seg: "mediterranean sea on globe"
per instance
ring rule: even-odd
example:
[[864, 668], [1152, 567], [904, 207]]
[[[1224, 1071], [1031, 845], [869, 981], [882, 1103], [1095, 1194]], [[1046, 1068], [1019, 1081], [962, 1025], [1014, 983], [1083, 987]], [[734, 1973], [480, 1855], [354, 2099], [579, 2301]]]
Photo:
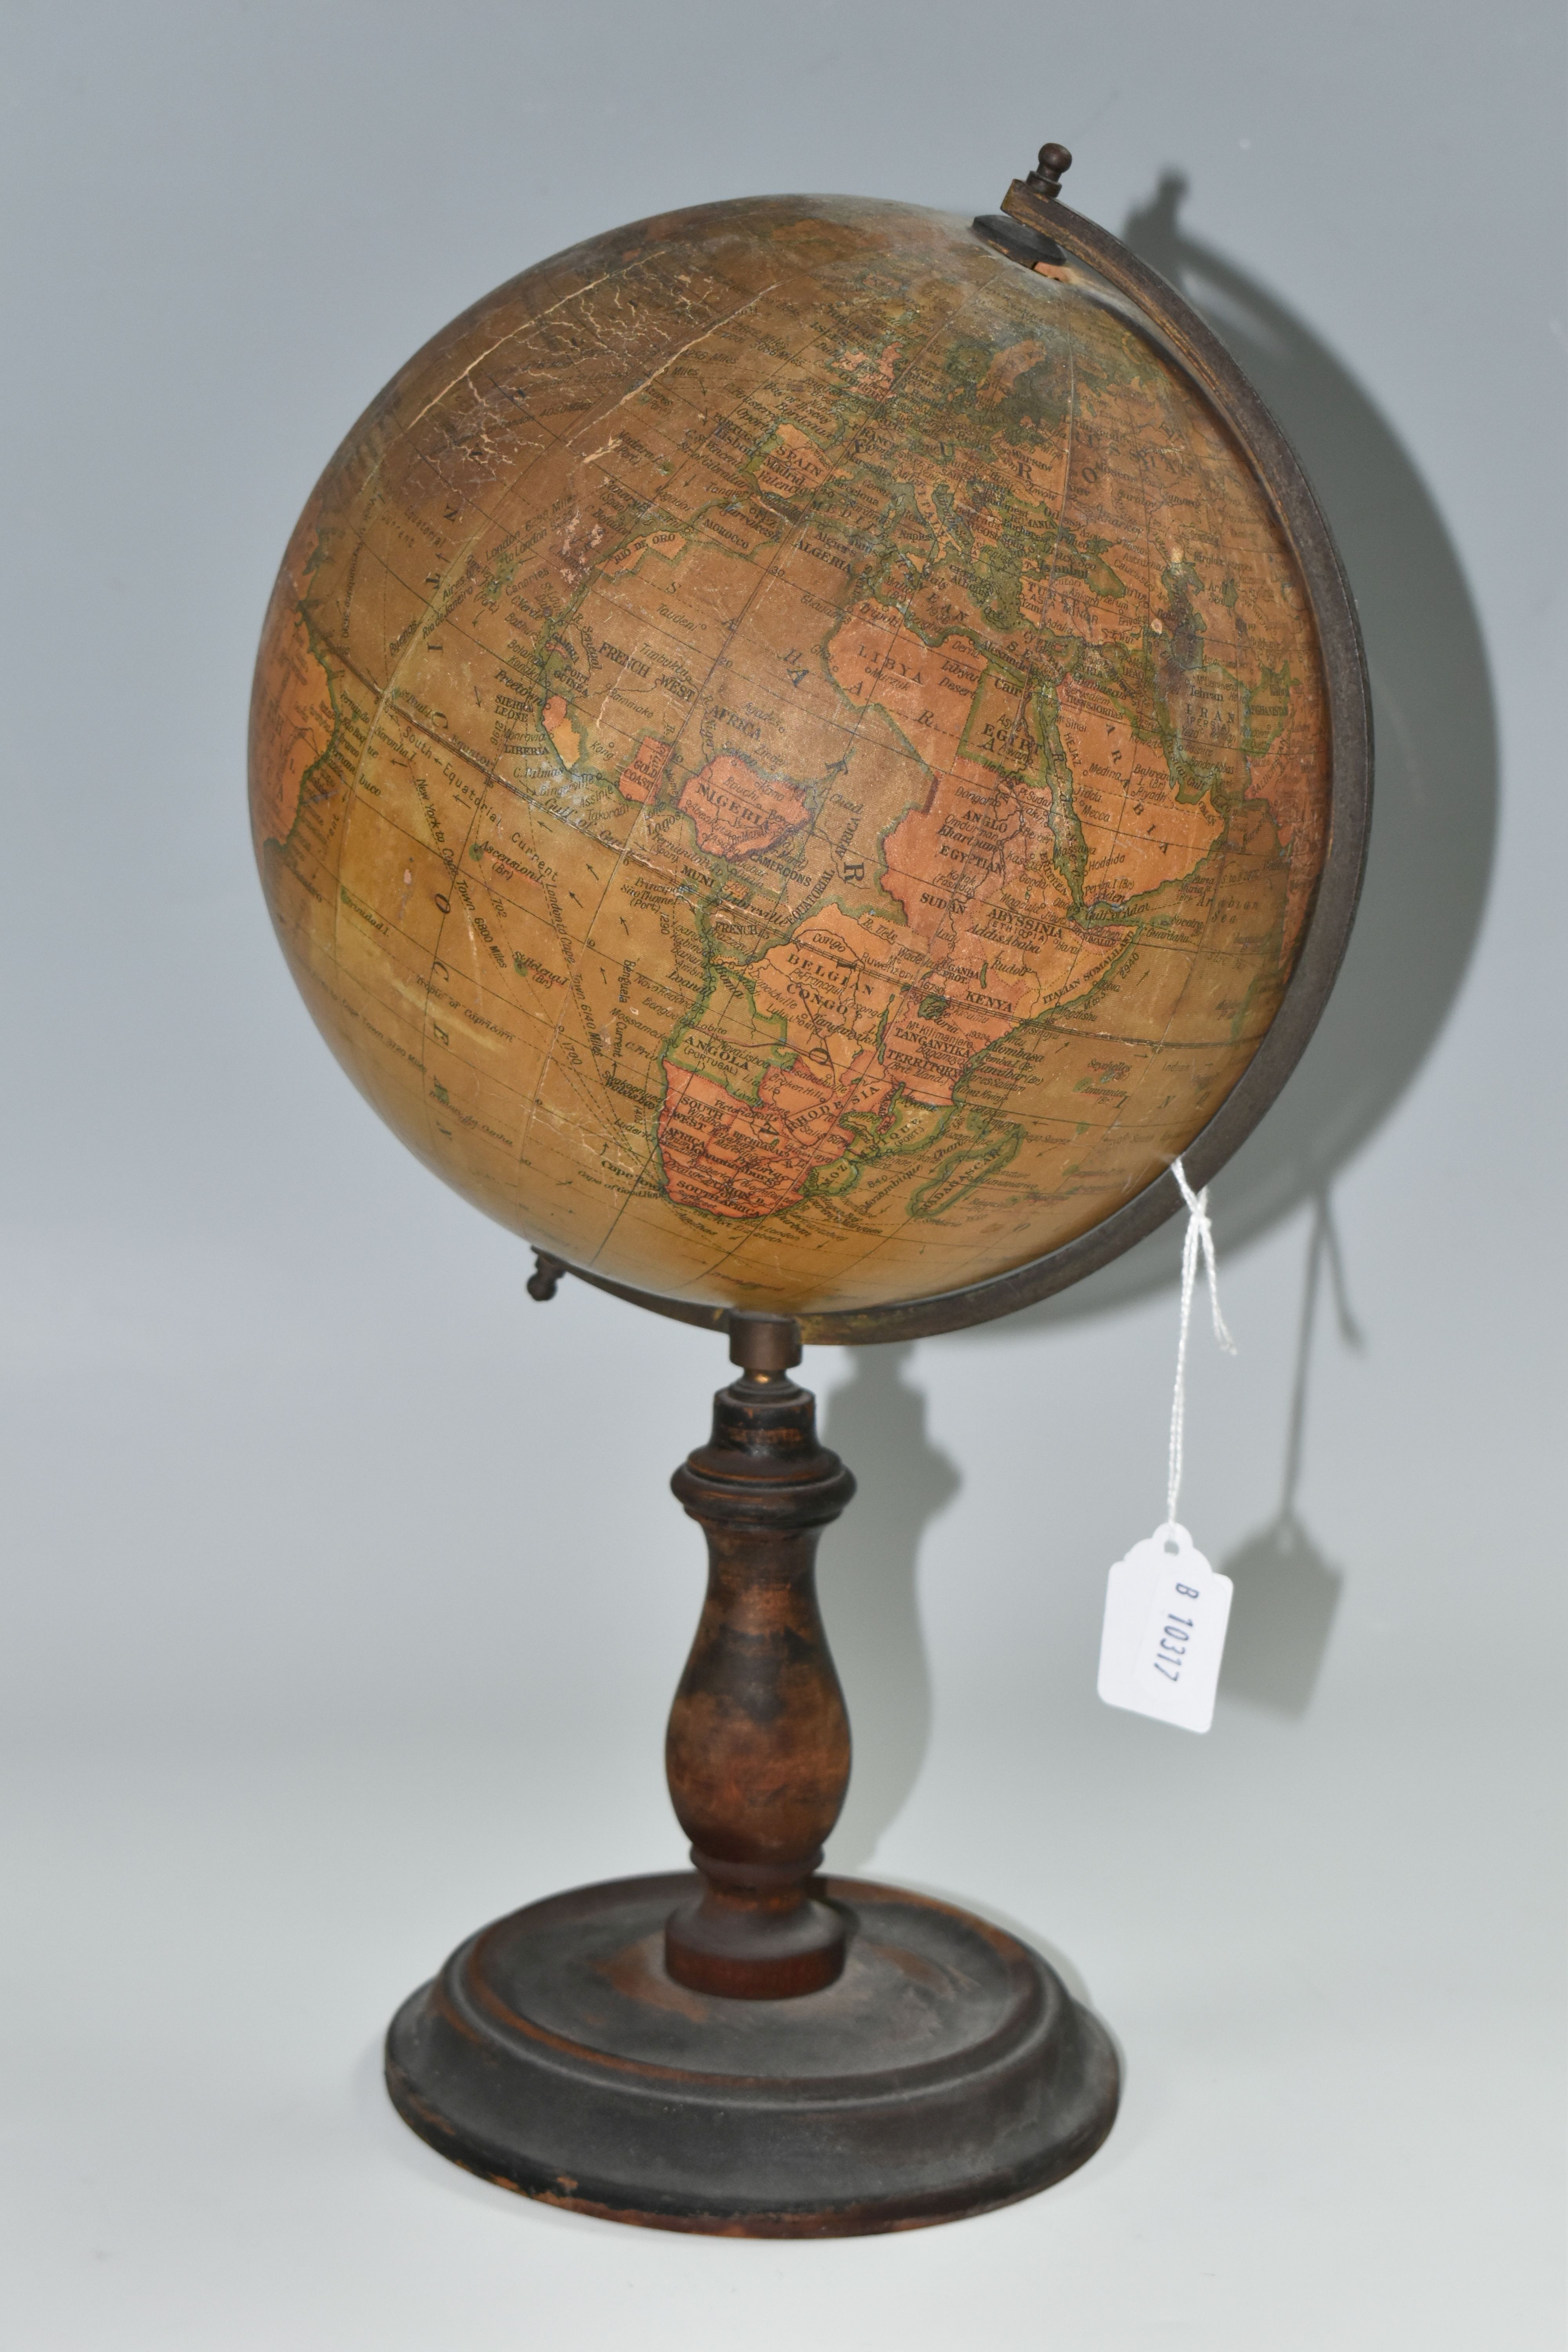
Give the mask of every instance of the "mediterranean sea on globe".
[[706, 205], [599, 236], [520, 275], [435, 337], [379, 396], [334, 457], [293, 533], [267, 618], [251, 714], [251, 812], [268, 902], [294, 976], [331, 1047], [375, 1109], [430, 1169], [527, 1240], [597, 1276], [698, 1305], [817, 1313], [938, 1295], [1014, 1268], [1090, 1229], [1164, 1171], [1232, 1089], [1269, 1026], [1294, 963], [1327, 847], [1330, 778], [1324, 686], [1311, 613], [1293, 557], [1247, 460], [1182, 367], [1089, 269], [1022, 267], [955, 216], [866, 199], [777, 197]]

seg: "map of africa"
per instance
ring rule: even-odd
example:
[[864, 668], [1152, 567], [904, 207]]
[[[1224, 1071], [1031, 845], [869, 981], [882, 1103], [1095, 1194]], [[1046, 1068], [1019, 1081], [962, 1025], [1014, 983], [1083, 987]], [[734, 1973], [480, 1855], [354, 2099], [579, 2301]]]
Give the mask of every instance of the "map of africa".
[[1314, 625], [1290, 552], [1248, 464], [1177, 364], [1088, 271], [1021, 267], [954, 216], [864, 200], [773, 198], [707, 206], [598, 237], [514, 278], [435, 338], [377, 399], [334, 457], [294, 532], [267, 618], [252, 711], [252, 814], [267, 897], [294, 975], [327, 1041], [373, 1106], [440, 1177], [526, 1239], [603, 1276], [701, 1304], [816, 1312], [934, 1295], [1018, 1265], [1094, 1225], [1163, 1171], [1232, 1088], [1268, 1027], [1291, 970], [1327, 845], [1328, 731]]

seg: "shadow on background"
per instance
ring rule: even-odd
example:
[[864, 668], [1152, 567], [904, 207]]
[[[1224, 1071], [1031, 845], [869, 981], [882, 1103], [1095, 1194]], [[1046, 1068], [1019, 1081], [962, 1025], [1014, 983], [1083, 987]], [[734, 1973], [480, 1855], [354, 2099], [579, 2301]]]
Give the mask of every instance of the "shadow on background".
[[1343, 1580], [1342, 1576], [1321, 1553], [1298, 1512], [1297, 1498], [1301, 1475], [1310, 1364], [1321, 1276], [1327, 1268], [1340, 1339], [1358, 1350], [1364, 1343], [1349, 1304], [1338, 1238], [1326, 1191], [1317, 1196], [1309, 1240], [1280, 1505], [1275, 1517], [1223, 1563], [1236, 1585], [1221, 1677], [1222, 1691], [1290, 1718], [1302, 1717], [1310, 1703], [1324, 1662]]
[[[1237, 1587], [1223, 1681], [1227, 1693], [1289, 1717], [1310, 1704], [1331, 1635], [1342, 1579], [1319, 1551], [1297, 1512], [1312, 1335], [1322, 1271], [1329, 1268], [1342, 1334], [1356, 1345], [1327, 1198], [1331, 1179], [1395, 1106], [1442, 1032], [1474, 949], [1489, 890], [1498, 820], [1498, 749], [1493, 692], [1476, 610], [1445, 524], [1411, 459], [1373, 402], [1310, 329], [1255, 279], [1184, 230], [1178, 215], [1188, 184], [1173, 171], [1123, 225], [1124, 242], [1185, 295], [1223, 338], [1298, 448], [1333, 530], [1357, 600], [1371, 669], [1376, 736], [1375, 816], [1363, 898], [1344, 966], [1317, 1033], [1280, 1099], [1214, 1184], [1220, 1247], [1234, 1248], [1314, 1202], [1280, 1511], [1225, 1564]], [[848, 1806], [832, 1848], [836, 1869], [859, 1867], [911, 1790], [930, 1738], [931, 1682], [916, 1604], [916, 1551], [925, 1527], [958, 1490], [958, 1474], [925, 1436], [923, 1398], [905, 1384], [906, 1346], [855, 1350], [855, 1378], [831, 1400], [829, 1439], [862, 1480], [863, 1494], [824, 1563], [825, 1615], [858, 1735]], [[1060, 1297], [980, 1330], [1020, 1338], [1144, 1297], [1178, 1279], [1184, 1221], [1178, 1220]]]
[[[1224, 340], [1296, 446], [1338, 541], [1361, 615], [1373, 685], [1376, 751], [1374, 814], [1364, 894], [1343, 969], [1316, 1034], [1281, 1097], [1214, 1185], [1221, 1247], [1236, 1248], [1316, 1197], [1399, 1100], [1447, 1023], [1475, 944], [1489, 889], [1498, 822], [1498, 750], [1494, 699], [1479, 621], [1455, 549], [1415, 465], [1367, 394], [1308, 327], [1255, 279], [1184, 231], [1177, 215], [1188, 184], [1173, 171], [1123, 224], [1123, 241], [1186, 296]], [[1116, 1307], [1176, 1280], [1182, 1224], [1178, 1219], [1074, 1289], [994, 1327], [1019, 1335]]]
[[832, 1868], [843, 1874], [862, 1867], [912, 1790], [929, 1744], [931, 1718], [931, 1680], [916, 1587], [919, 1548], [926, 1528], [957, 1494], [961, 1481], [956, 1468], [926, 1433], [926, 1400], [904, 1381], [913, 1347], [903, 1344], [856, 1349], [851, 1356], [853, 1378], [829, 1400], [825, 1437], [854, 1472], [860, 1487], [842, 1529], [826, 1538], [820, 1579], [824, 1618], [847, 1699], [855, 1743], [853, 1772], [845, 1812], [831, 1842]]

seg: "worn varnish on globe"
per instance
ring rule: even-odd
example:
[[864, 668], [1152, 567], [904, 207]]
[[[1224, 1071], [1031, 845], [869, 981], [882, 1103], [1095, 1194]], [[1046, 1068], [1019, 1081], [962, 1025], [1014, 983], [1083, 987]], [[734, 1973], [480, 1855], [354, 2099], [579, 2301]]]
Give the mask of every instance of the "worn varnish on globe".
[[1023, 1264], [1094, 1225], [1159, 1174], [1232, 1088], [1269, 1025], [1290, 971], [1328, 844], [1328, 732], [1314, 625], [1292, 558], [1256, 476], [1194, 385], [1087, 272], [1023, 268], [955, 217], [875, 202], [780, 198], [705, 206], [584, 244], [510, 282], [433, 341], [379, 397], [332, 461], [295, 531], [268, 616], [253, 706], [252, 810], [267, 894], [295, 975], [336, 1055], [383, 1117], [447, 1182], [531, 1241], [606, 1277], [700, 1303], [819, 1312], [941, 1293]]

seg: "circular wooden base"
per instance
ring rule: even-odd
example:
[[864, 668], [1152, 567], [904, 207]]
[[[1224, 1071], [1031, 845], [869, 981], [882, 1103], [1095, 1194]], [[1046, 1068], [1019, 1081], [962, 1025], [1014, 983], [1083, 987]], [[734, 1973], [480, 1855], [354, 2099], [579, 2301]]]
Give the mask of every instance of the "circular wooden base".
[[1118, 2064], [1107, 2033], [1032, 1949], [969, 1914], [899, 1889], [829, 1878], [820, 1891], [847, 1915], [849, 1956], [835, 1984], [789, 2000], [751, 2000], [696, 1994], [671, 1979], [663, 1958], [665, 1919], [699, 1883], [685, 1873], [613, 1882], [552, 1896], [480, 1930], [396, 2014], [386, 2040], [387, 2086], [402, 2117], [440, 2154], [500, 2184], [558, 2205], [641, 2226], [745, 2236], [827, 2237], [915, 2227], [983, 2211], [1042, 2189], [1085, 2162], [1109, 2132], [1118, 2105]]

